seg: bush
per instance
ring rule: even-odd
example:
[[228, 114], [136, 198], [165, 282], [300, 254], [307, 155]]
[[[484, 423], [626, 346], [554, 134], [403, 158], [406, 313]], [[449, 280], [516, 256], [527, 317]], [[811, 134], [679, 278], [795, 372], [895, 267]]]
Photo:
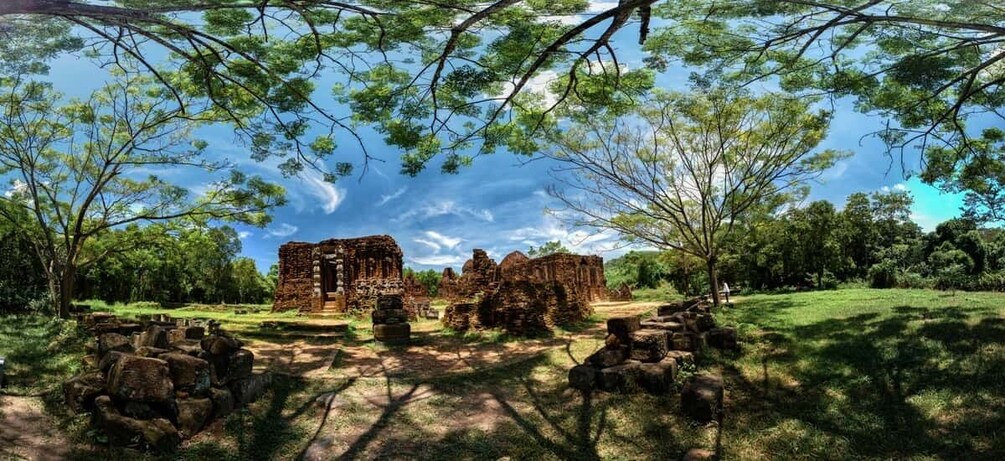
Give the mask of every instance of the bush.
[[897, 275], [896, 286], [899, 288], [904, 288], [927, 289], [932, 288], [934, 284], [933, 280], [926, 278], [920, 274], [915, 272], [902, 272]]
[[885, 260], [869, 268], [869, 274], [870, 286], [873, 288], [892, 288], [897, 286], [897, 268], [894, 262], [889, 260]]

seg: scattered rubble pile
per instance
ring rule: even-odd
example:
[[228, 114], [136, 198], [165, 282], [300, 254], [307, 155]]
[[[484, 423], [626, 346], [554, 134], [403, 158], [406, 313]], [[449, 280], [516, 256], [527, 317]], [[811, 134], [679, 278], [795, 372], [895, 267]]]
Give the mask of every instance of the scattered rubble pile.
[[[658, 308], [658, 315], [643, 321], [638, 316], [616, 317], [608, 319], [605, 346], [587, 358], [584, 363], [571, 368], [568, 379], [570, 386], [584, 391], [601, 390], [613, 392], [625, 392], [641, 389], [654, 394], [672, 391], [680, 367], [686, 364], [694, 364], [694, 357], [703, 353], [707, 347], [732, 350], [738, 349], [736, 329], [732, 328], [717, 328], [714, 317], [709, 313], [709, 306], [698, 298], [688, 301], [663, 305]], [[717, 413], [722, 401], [722, 378], [696, 374], [685, 382], [681, 395], [683, 412], [703, 422], [712, 419]]]
[[88, 346], [91, 353], [84, 357], [85, 371], [62, 384], [68, 408], [75, 413], [90, 412], [93, 426], [104, 433], [111, 444], [160, 451], [173, 451], [181, 441], [195, 435], [212, 421], [256, 400], [265, 392], [271, 381], [271, 374], [253, 374], [254, 355], [242, 343], [213, 324], [208, 335], [202, 321], [171, 320], [165, 316], [137, 321], [118, 320], [112, 313], [82, 314], [77, 321], [95, 335], [95, 342]]
[[512, 335], [522, 336], [549, 331], [557, 324], [565, 324], [583, 320], [592, 312], [591, 306], [574, 292], [570, 292], [567, 286], [557, 282], [535, 282], [524, 280], [504, 281], [495, 290], [476, 302], [455, 303], [447, 307], [443, 320], [444, 325], [456, 330], [500, 328]]
[[410, 338], [411, 327], [408, 322], [409, 318], [401, 295], [386, 295], [378, 297], [376, 308], [372, 314], [374, 340], [386, 343], [407, 343]]
[[608, 300], [618, 302], [625, 302], [632, 301], [632, 295], [631, 288], [627, 283], [623, 283], [616, 289], [610, 290]]

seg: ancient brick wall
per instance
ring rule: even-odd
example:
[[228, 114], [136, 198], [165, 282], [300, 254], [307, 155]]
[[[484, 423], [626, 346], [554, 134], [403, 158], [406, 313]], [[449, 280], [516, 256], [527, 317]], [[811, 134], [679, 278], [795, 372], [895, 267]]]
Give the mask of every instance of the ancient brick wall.
[[509, 280], [499, 283], [496, 289], [488, 293], [477, 303], [459, 303], [448, 306], [443, 321], [445, 325], [458, 330], [500, 328], [511, 334], [521, 336], [549, 331], [556, 325], [581, 321], [590, 315], [592, 311], [588, 303], [559, 282], [545, 282], [526, 280]]
[[281, 246], [279, 250], [279, 283], [275, 291], [273, 311], [302, 310], [311, 310], [320, 306], [319, 301], [312, 296], [313, 286], [313, 265], [312, 256], [313, 244], [298, 242], [291, 242]]
[[448, 267], [443, 270], [438, 287], [438, 297], [445, 299], [452, 300], [459, 299], [459, 278], [452, 268]]
[[603, 259], [598, 256], [587, 256], [559, 253], [528, 260], [522, 264], [510, 266], [502, 272], [507, 280], [524, 280], [555, 281], [565, 285], [590, 302], [609, 299], [603, 267]]
[[307, 312], [323, 310], [339, 312], [371, 309], [378, 295], [401, 295], [404, 289], [402, 251], [391, 236], [383, 235], [349, 239], [330, 239], [314, 244], [295, 242], [284, 245], [280, 248], [280, 279], [273, 311], [296, 309]]

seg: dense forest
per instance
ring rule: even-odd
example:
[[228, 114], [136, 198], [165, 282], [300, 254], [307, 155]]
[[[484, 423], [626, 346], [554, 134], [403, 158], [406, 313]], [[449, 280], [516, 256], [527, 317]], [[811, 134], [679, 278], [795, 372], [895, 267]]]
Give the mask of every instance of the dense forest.
[[[925, 288], [1005, 291], [1005, 234], [999, 229], [981, 228], [975, 220], [964, 217], [943, 222], [926, 234], [911, 218], [912, 196], [902, 191], [851, 194], [841, 210], [828, 201], [816, 201], [800, 206], [785, 206], [742, 222], [723, 247], [728, 249], [719, 266], [720, 280], [730, 284], [733, 289], [759, 290], [834, 288], [840, 283], [859, 282], [877, 288]], [[676, 252], [636, 251], [606, 262], [607, 284], [613, 288], [625, 283], [637, 288], [655, 288], [667, 283], [680, 293], [696, 294], [707, 291], [707, 279], [702, 261]]]

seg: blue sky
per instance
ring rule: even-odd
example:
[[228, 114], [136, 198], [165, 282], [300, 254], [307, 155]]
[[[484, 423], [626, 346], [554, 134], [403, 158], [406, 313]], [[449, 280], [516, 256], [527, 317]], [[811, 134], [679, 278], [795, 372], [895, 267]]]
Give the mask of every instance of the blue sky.
[[[614, 234], [571, 228], [545, 210], [561, 206], [544, 191], [554, 181], [548, 174], [554, 164], [544, 160], [520, 164], [527, 159], [506, 153], [480, 157], [458, 175], [442, 175], [435, 162], [415, 179], [399, 175], [399, 152], [385, 146], [380, 137], [370, 131], [363, 134], [368, 150], [383, 161], [374, 163], [364, 177], [353, 176], [330, 185], [311, 173], [299, 178], [283, 178], [275, 169], [275, 162], [257, 163], [251, 161], [228, 127], [213, 127], [202, 132], [213, 154], [238, 163], [247, 173], [258, 174], [283, 184], [288, 192], [289, 205], [274, 212], [274, 223], [263, 229], [238, 225], [245, 255], [254, 258], [263, 272], [277, 260], [278, 246], [287, 241], [310, 241], [387, 233], [396, 239], [405, 253], [405, 265], [421, 269], [461, 265], [474, 248], [483, 248], [497, 260], [509, 252], [556, 239], [577, 252], [599, 254], [609, 259], [627, 251]], [[915, 196], [914, 219], [927, 231], [940, 222], [960, 214], [961, 197], [947, 196], [915, 179], [906, 179], [899, 160], [885, 157], [883, 143], [868, 134], [881, 126], [883, 119], [855, 113], [849, 100], [837, 104], [831, 132], [820, 147], [854, 151], [854, 156], [839, 163], [812, 185], [810, 200], [827, 199], [840, 208], [848, 194], [893, 189], [908, 190]], [[62, 92], [81, 96], [101, 83], [102, 72], [88, 60], [67, 55], [54, 62], [50, 78]], [[630, 67], [642, 65], [634, 31], [616, 42], [621, 45], [619, 60]], [[679, 89], [690, 71], [684, 69], [659, 76], [660, 86]], [[358, 146], [344, 141], [334, 157], [359, 161]], [[180, 177], [175, 180], [185, 186], [197, 189], [200, 179]], [[908, 169], [918, 169], [917, 152], [905, 158]], [[319, 92], [326, 94], [331, 85], [319, 83]], [[594, 2], [597, 9], [604, 2]]]

